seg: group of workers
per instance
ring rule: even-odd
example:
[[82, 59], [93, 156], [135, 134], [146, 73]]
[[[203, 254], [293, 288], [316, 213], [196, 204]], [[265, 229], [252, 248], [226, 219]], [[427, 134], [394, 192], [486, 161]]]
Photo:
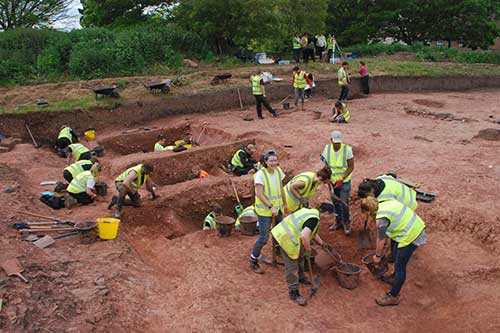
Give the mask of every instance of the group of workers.
[[[60, 191], [65, 190], [64, 204], [66, 208], [70, 209], [74, 204], [89, 205], [101, 200], [96, 192], [95, 186], [101, 170], [101, 166], [98, 160], [91, 150], [84, 145], [78, 142], [78, 138], [70, 127], [65, 125], [61, 127], [56, 144], [59, 153], [64, 152], [68, 157], [68, 165], [63, 172], [63, 177], [68, 183], [63, 186], [59, 186]], [[145, 183], [146, 189], [150, 192], [153, 200], [156, 199], [155, 188], [156, 186], [148, 176], [154, 171], [151, 165], [144, 163], [129, 168], [116, 177], [115, 184], [117, 194], [113, 196], [108, 208], [110, 209], [116, 205], [114, 216], [120, 219], [122, 207], [125, 205], [140, 206], [140, 195], [137, 190]], [[84, 133], [88, 141], [93, 141], [94, 131], [87, 133], [88, 131]], [[128, 195], [129, 199], [125, 199]]]
[[299, 63], [302, 55], [303, 62], [306, 63], [310, 60], [315, 61], [317, 55], [321, 60], [325, 51], [329, 59], [333, 58], [337, 44], [336, 40], [335, 35], [329, 34], [326, 38], [324, 34], [314, 35], [309, 35], [308, 33], [304, 33], [300, 36], [299, 33], [295, 33], [292, 39], [292, 43], [294, 55], [294, 59], [296, 63]]
[[[329, 227], [330, 232], [341, 229], [348, 237], [351, 233], [351, 223], [349, 205], [354, 167], [354, 157], [352, 147], [344, 143], [342, 133], [334, 130], [330, 137], [330, 143], [326, 145], [320, 155], [320, 159], [325, 166], [316, 172], [303, 172], [296, 175], [284, 185], [285, 174], [280, 167], [277, 152], [267, 151], [262, 155], [258, 164], [252, 164], [255, 147], [243, 147], [235, 153], [231, 162], [244, 169], [233, 169], [236, 175], [253, 173], [255, 193], [255, 202], [240, 214], [237, 221], [243, 216], [257, 216], [259, 235], [251, 250], [249, 261], [251, 271], [260, 274], [265, 273], [259, 262], [273, 263], [260, 253], [268, 241], [271, 234], [278, 245], [271, 250], [280, 253], [285, 266], [285, 274], [290, 299], [302, 306], [308, 302], [299, 292], [299, 284], [311, 285], [304, 272], [304, 260], [310, 260], [312, 240], [323, 249], [331, 250], [331, 245], [325, 242], [318, 233], [320, 221], [323, 214], [335, 213], [336, 222]], [[386, 174], [373, 179], [364, 179], [358, 186], [358, 196], [362, 198], [361, 205], [362, 212], [376, 221], [377, 229], [376, 249], [373, 261], [377, 266], [385, 255], [394, 259], [394, 273], [384, 279], [392, 284], [392, 289], [374, 301], [380, 306], [398, 305], [400, 292], [406, 278], [407, 265], [414, 251], [426, 243], [425, 223], [415, 212], [417, 204], [415, 191], [401, 182], [392, 174]], [[310, 201], [322, 183], [331, 195], [333, 209], [324, 203], [313, 208]], [[215, 229], [215, 216], [222, 213], [221, 207], [204, 221], [204, 229]], [[243, 160], [252, 162], [244, 165], [238, 161]], [[387, 245], [391, 254], [385, 252]]]

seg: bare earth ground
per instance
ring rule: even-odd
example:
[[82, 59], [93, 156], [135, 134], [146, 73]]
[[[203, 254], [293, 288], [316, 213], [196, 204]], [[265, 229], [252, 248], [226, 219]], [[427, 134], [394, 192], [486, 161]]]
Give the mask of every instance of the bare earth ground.
[[[0, 316], [0, 330], [7, 332], [49, 332], [296, 331], [318, 332], [323, 331], [500, 331], [500, 225], [498, 191], [500, 187], [500, 142], [473, 138], [482, 129], [499, 127], [488, 120], [490, 115], [499, 118], [498, 89], [463, 93], [386, 94], [350, 101], [351, 124], [333, 125], [327, 121], [333, 102], [316, 95], [306, 106], [308, 111], [288, 113], [275, 120], [268, 117], [263, 121], [242, 121], [245, 116], [255, 116], [253, 109], [171, 117], [148, 125], [160, 128], [176, 127], [188, 122], [197, 126], [208, 120], [209, 127], [225, 133], [219, 137], [228, 142], [243, 138], [255, 138], [260, 153], [271, 147], [279, 151], [284, 172], [316, 171], [321, 165], [318, 158], [333, 128], [344, 132], [345, 142], [353, 146], [355, 156], [354, 189], [363, 178], [392, 171], [421, 184], [423, 189], [439, 194], [437, 200], [430, 204], [420, 203], [417, 213], [427, 222], [428, 244], [417, 251], [411, 261], [400, 307], [379, 308], [373, 300], [387, 290], [387, 286], [375, 280], [365, 268], [361, 275], [361, 285], [355, 290], [341, 289], [331, 273], [322, 271], [319, 294], [303, 309], [288, 299], [282, 268], [265, 267], [267, 272], [261, 276], [249, 272], [247, 258], [255, 238], [234, 233], [230, 238], [217, 238], [214, 233], [198, 230], [209, 201], [221, 200], [227, 210], [236, 204], [225, 176], [213, 176], [161, 187], [158, 201], [145, 200], [142, 208], [125, 208], [118, 240], [81, 245], [76, 237], [60, 240], [49, 248], [41, 250], [19, 239], [11, 224], [17, 221], [34, 220], [15, 211], [19, 209], [75, 220], [87, 220], [110, 215], [105, 204], [55, 211], [37, 201], [41, 180], [61, 179], [65, 162], [46, 148], [35, 150], [31, 144], [19, 144], [11, 152], [0, 154], [0, 188], [14, 187], [15, 193], [1, 193], [0, 260], [17, 256], [23, 265], [29, 285], [11, 277], [0, 293], [4, 303]], [[350, 237], [328, 231], [329, 219], [323, 219], [320, 233], [349, 261], [359, 264], [366, 251], [356, 249], [357, 233]], [[104, 157], [104, 178], [111, 187], [106, 199], [112, 197], [114, 173], [109, 172], [124, 158], [112, 151]], [[416, 113], [450, 113], [457, 118], [472, 118], [466, 121], [445, 120]], [[248, 176], [236, 179], [240, 194], [250, 191], [252, 178]], [[352, 210], [354, 230], [359, 230], [362, 219], [357, 202], [353, 200]], [[98, 140], [115, 136], [119, 139], [123, 129], [117, 128], [98, 134]], [[320, 202], [328, 197], [323, 187], [313, 201]], [[314, 121], [311, 110], [323, 111], [322, 118]], [[214, 142], [208, 137], [201, 140], [201, 148]], [[0, 280], [7, 277], [0, 271]]]

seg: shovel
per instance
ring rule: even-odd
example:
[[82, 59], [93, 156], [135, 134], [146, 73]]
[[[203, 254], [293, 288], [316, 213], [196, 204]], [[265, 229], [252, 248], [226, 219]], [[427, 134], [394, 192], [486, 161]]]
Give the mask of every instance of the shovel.
[[307, 260], [307, 264], [308, 264], [310, 278], [312, 285], [311, 284], [310, 295], [310, 300], [316, 294], [319, 288], [321, 281], [320, 282], [320, 278], [319, 274], [314, 280], [312, 266], [310, 258], [308, 256]]
[[29, 135], [30, 136], [32, 141], [35, 148], [39, 148], [42, 146], [38, 144], [35, 139], [28, 125], [26, 124], [25, 126]]
[[243, 207], [240, 201], [235, 185], [232, 179], [232, 178], [229, 177], [231, 184], [233, 190], [238, 203], [238, 205], [236, 205], [234, 209], [237, 215], [240, 215], [243, 210]]
[[364, 249], [371, 248], [372, 244], [371, 236], [370, 233], [369, 229], [365, 229], [367, 228], [367, 224], [369, 217], [367, 216], [365, 220], [363, 229], [361, 230], [359, 235], [358, 238], [358, 248], [360, 249]]
[[28, 283], [28, 280], [21, 274], [24, 270], [21, 266], [18, 260], [14, 258], [15, 259], [10, 259], [2, 263], [2, 268], [4, 269], [8, 276], [17, 276], [22, 279], [25, 283]]

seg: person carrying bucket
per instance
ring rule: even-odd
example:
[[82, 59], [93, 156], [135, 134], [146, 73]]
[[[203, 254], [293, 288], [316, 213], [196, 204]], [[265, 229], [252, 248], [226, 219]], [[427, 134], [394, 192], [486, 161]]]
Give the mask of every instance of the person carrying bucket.
[[[249, 260], [251, 270], [258, 274], [263, 274], [264, 270], [260, 266], [258, 262], [262, 248], [266, 245], [269, 238], [269, 234], [273, 220], [277, 224], [283, 220], [283, 215], [288, 213], [288, 208], [285, 199], [284, 189], [282, 183], [285, 175], [278, 165], [278, 156], [272, 149], [264, 154], [261, 161], [263, 168], [256, 172], [254, 176], [255, 192], [255, 211], [258, 217], [259, 229], [259, 236], [253, 247]], [[260, 258], [264, 262], [270, 262], [265, 258]], [[274, 247], [272, 250], [275, 251]]]
[[[140, 207], [140, 195], [137, 190], [145, 183], [146, 188], [152, 195], [151, 199], [154, 200], [158, 197], [155, 193], [154, 189], [156, 186], [149, 177], [154, 170], [152, 165], [145, 163], [143, 164], [139, 164], [126, 170], [115, 179], [115, 186], [118, 194], [114, 195], [108, 207], [110, 210], [115, 204], [116, 206], [114, 216], [119, 219], [121, 216], [122, 205], [129, 204], [135, 207]], [[131, 202], [127, 202], [125, 198], [128, 194]]]
[[426, 244], [426, 240], [425, 223], [414, 211], [397, 200], [391, 200], [380, 202], [371, 195], [366, 198], [361, 200], [361, 206], [362, 212], [373, 216], [376, 220], [378, 234], [375, 253], [373, 260], [374, 264], [380, 264], [383, 253], [386, 240], [390, 238], [390, 247], [392, 256], [395, 260], [394, 265], [394, 272], [391, 290], [384, 295], [375, 300], [378, 305], [382, 306], [399, 305], [400, 299], [400, 292], [406, 279], [406, 272], [407, 266], [412, 255], [417, 248]]
[[330, 245], [323, 241], [318, 233], [320, 221], [320, 212], [318, 209], [302, 208], [285, 218], [271, 230], [272, 235], [280, 247], [285, 266], [285, 274], [289, 292], [289, 298], [299, 305], [306, 305], [306, 298], [300, 295], [299, 288], [299, 284], [311, 285], [311, 281], [305, 276], [304, 264], [305, 260], [310, 260], [311, 252], [311, 241], [313, 240], [323, 248], [330, 250]]
[[292, 213], [303, 207], [309, 207], [309, 200], [315, 193], [320, 183], [326, 184], [330, 183], [331, 171], [329, 167], [326, 166], [317, 172], [304, 172], [297, 175], [285, 185], [285, 194], [288, 207], [291, 213]]

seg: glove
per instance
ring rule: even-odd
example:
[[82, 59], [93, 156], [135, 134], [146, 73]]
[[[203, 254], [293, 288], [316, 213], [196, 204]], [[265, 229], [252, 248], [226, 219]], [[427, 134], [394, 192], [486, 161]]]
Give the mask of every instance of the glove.
[[338, 179], [340, 180], [337, 180], [334, 186], [335, 190], [336, 189], [340, 188], [343, 184], [343, 179]]
[[304, 257], [305, 259], [309, 259], [311, 255], [311, 251], [309, 250], [305, 250], [304, 253]]

